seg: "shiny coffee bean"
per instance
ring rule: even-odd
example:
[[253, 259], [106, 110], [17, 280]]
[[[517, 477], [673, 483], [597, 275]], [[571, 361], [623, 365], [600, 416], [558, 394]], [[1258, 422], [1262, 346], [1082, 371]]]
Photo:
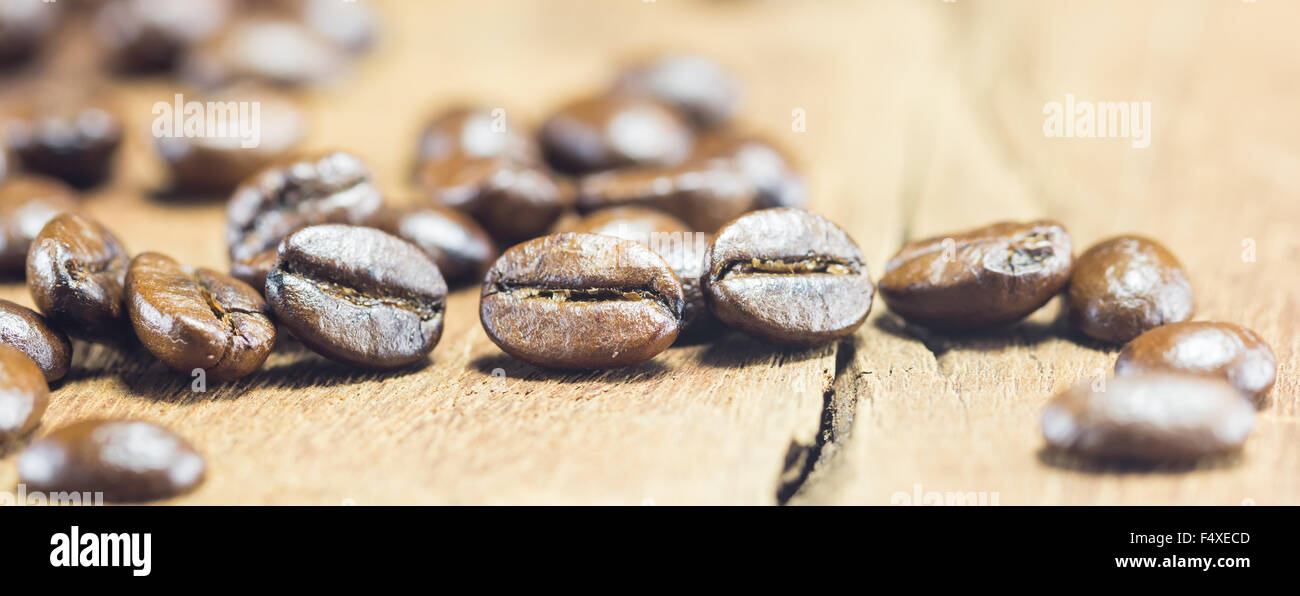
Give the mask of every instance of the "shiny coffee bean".
[[591, 210], [620, 205], [641, 205], [663, 210], [685, 221], [696, 230], [713, 233], [723, 224], [754, 208], [756, 199], [756, 189], [742, 173], [728, 162], [716, 159], [660, 168], [641, 168], [618, 170], [586, 176], [579, 181], [577, 202], [580, 209]]
[[371, 226], [403, 239], [418, 247], [431, 258], [447, 281], [473, 280], [477, 284], [498, 254], [492, 239], [473, 219], [456, 210], [438, 206], [424, 206], [382, 209], [366, 223]]
[[404, 366], [426, 359], [438, 341], [442, 332], [447, 286], [435, 263], [415, 245], [376, 229], [343, 225], [324, 225], [305, 228], [286, 237], [279, 249], [277, 261], [266, 280], [266, 296], [278, 319], [301, 343], [330, 359], [366, 368], [386, 369]]
[[41, 369], [24, 353], [6, 342], [0, 345], [0, 440], [6, 441], [22, 436], [37, 426], [48, 405], [49, 397], [49, 390]]
[[455, 108], [436, 117], [427, 126], [421, 136], [417, 169], [418, 184], [428, 195], [434, 204], [451, 207], [467, 212], [477, 219], [493, 237], [510, 244], [543, 234], [572, 202], [571, 188], [545, 168], [534, 140], [511, 124], [504, 112], [483, 108]]
[[682, 287], [666, 261], [641, 244], [604, 235], [563, 233], [539, 238], [508, 249], [490, 270], [483, 285], [480, 306], [480, 320], [490, 339], [511, 356], [538, 366], [565, 369], [599, 369], [633, 365], [650, 359], [670, 346], [678, 335], [683, 302]]
[[171, 68], [177, 60], [178, 56], [191, 46], [213, 36], [231, 18], [232, 8], [230, 0], [187, 0], [183, 2], [172, 0], [109, 0], [100, 7], [95, 18], [95, 32], [108, 56], [109, 61], [117, 68], [130, 71], [151, 71]]
[[183, 438], [171, 431], [153, 423], [131, 420], [87, 420], [64, 426], [33, 442], [18, 459], [19, 478], [29, 491], [103, 493], [103, 500], [111, 502], [143, 502], [174, 497], [191, 491], [204, 480], [206, 464], [203, 457]]
[[268, 249], [274, 249], [286, 235], [305, 226], [326, 223], [361, 223], [373, 215], [382, 205], [382, 196], [372, 180], [369, 168], [356, 157], [345, 152], [331, 152], [307, 157], [267, 168], [240, 186], [232, 196], [227, 206], [226, 239], [232, 261], [242, 261]]
[[60, 213], [79, 210], [79, 201], [76, 191], [57, 180], [35, 176], [19, 176], [9, 178], [0, 184], [0, 272], [22, 272], [26, 265], [27, 253], [32, 241], [48, 221]]
[[213, 38], [195, 46], [181, 61], [180, 72], [183, 79], [202, 88], [212, 88], [238, 81], [248, 80], [285, 87], [299, 87], [323, 83], [341, 73], [348, 64], [347, 52], [312, 29], [294, 20], [274, 18], [248, 17], [237, 21]]
[[670, 108], [648, 97], [625, 95], [606, 95], [577, 101], [563, 107], [544, 122], [540, 131], [541, 143], [548, 161], [558, 170], [570, 173], [584, 173], [630, 166], [658, 166], [677, 165], [689, 156], [693, 142], [693, 134], [688, 124]]
[[38, 366], [42, 373], [46, 382], [54, 382], [64, 377], [68, 370], [72, 355], [72, 347], [67, 336], [35, 311], [13, 302], [0, 299], [0, 344], [8, 345], [22, 352]]
[[378, 38], [379, 20], [372, 6], [363, 0], [351, 0], [344, 2], [333, 0], [302, 0], [300, 11], [300, 19], [310, 28], [326, 39], [353, 52], [359, 53], [370, 49]]
[[648, 95], [674, 107], [687, 116], [697, 126], [704, 128], [716, 127], [729, 121], [737, 109], [740, 93], [739, 84], [725, 68], [710, 58], [696, 55], [669, 55], [636, 64], [624, 70], [615, 86], [615, 91], [622, 93]]
[[33, 241], [27, 260], [27, 285], [34, 302], [40, 311], [70, 335], [92, 340], [116, 341], [129, 336], [123, 300], [124, 280], [129, 261], [126, 251], [116, 236], [96, 221], [77, 213], [63, 213], [50, 220]]
[[126, 277], [126, 299], [132, 325], [143, 346], [170, 368], [188, 375], [197, 369], [204, 369], [207, 381], [218, 382], [238, 378], [259, 370], [275, 343], [276, 329], [262, 295], [247, 284], [222, 273], [203, 268], [192, 270], [184, 267], [169, 257], [156, 253], [143, 253], [133, 259]]
[[1017, 321], [1041, 307], [1062, 290], [1069, 279], [1072, 263], [1071, 240], [1067, 231], [1054, 221], [1039, 221], [1027, 223], [1002, 222], [969, 231], [907, 243], [888, 263], [878, 290], [891, 311], [911, 322], [931, 327], [962, 329], [986, 327]]
[[1101, 389], [1094, 390], [1092, 381], [1086, 381], [1052, 398], [1042, 416], [1042, 430], [1049, 446], [1095, 458], [1159, 463], [1180, 463], [1239, 450], [1255, 424], [1255, 411], [1232, 386], [1221, 380], [1164, 373], [1109, 379]]
[[241, 138], [238, 130], [225, 137], [183, 135], [157, 136], [155, 143], [157, 151], [170, 170], [172, 185], [178, 189], [205, 192], [228, 192], [274, 162], [286, 159], [300, 143], [307, 131], [306, 117], [291, 98], [268, 89], [252, 85], [238, 85], [208, 94], [206, 101], [233, 102], [237, 105], [257, 106], [258, 127], [249, 138]]
[[233, 262], [231, 266], [230, 275], [235, 278], [247, 284], [260, 294], [264, 294], [266, 278], [273, 267], [277, 256], [276, 249], [269, 249], [255, 254], [249, 258]]
[[1157, 327], [1139, 336], [1124, 346], [1117, 358], [1115, 369], [1117, 375], [1126, 376], [1154, 371], [1171, 371], [1212, 376], [1224, 379], [1250, 398], [1262, 403], [1261, 399], [1272, 387], [1276, 379], [1277, 361], [1272, 349], [1253, 331], [1232, 323], [1199, 321], [1174, 323]]
[[1175, 256], [1156, 241], [1136, 236], [1123, 236], [1098, 243], [1075, 260], [1069, 288], [1069, 316], [1073, 325], [1088, 336], [1105, 342], [1124, 343], [1157, 326], [1187, 320], [1192, 316], [1194, 308], [1193, 291], [1182, 266]]
[[59, 19], [60, 5], [40, 0], [6, 0], [0, 3], [0, 66], [8, 66], [28, 60], [36, 54], [53, 30]]
[[49, 91], [37, 91], [37, 97], [4, 120], [3, 129], [8, 143], [25, 170], [58, 178], [77, 187], [98, 185], [110, 175], [113, 159], [121, 144], [123, 136], [123, 124], [114, 106], [101, 98], [58, 89]]
[[721, 160], [728, 163], [742, 174], [756, 190], [756, 208], [788, 207], [802, 207], [807, 200], [806, 184], [790, 156], [783, 150], [763, 139], [726, 133], [714, 133], [701, 138], [691, 161], [702, 162]]
[[722, 227], [707, 253], [704, 291], [713, 312], [725, 323], [751, 336], [775, 343], [802, 346], [819, 344], [852, 334], [865, 320], [871, 308], [874, 289], [860, 248], [844, 231], [820, 215], [802, 209], [776, 208], [747, 214]]

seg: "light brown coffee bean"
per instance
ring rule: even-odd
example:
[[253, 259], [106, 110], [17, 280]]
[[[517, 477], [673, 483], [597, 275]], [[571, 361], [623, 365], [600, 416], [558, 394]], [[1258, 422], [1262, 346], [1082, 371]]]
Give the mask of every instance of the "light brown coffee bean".
[[1192, 289], [1181, 264], [1174, 255], [1156, 241], [1136, 236], [1122, 236], [1101, 242], [1089, 249], [1075, 261], [1069, 287], [1069, 314], [1072, 324], [1089, 337], [1106, 342], [1124, 343], [1157, 326], [1189, 319], [1195, 309]]
[[18, 468], [20, 479], [30, 491], [102, 493], [104, 500], [112, 502], [136, 502], [163, 499], [189, 492], [201, 483], [205, 474], [205, 459], [184, 439], [171, 431], [153, 423], [131, 420], [88, 420], [74, 423], [56, 430], [32, 443], [19, 457]]
[[8, 440], [21, 436], [37, 426], [48, 405], [49, 397], [49, 390], [40, 368], [22, 352], [10, 345], [0, 344], [0, 440]]
[[1260, 403], [1275, 382], [1277, 370], [1276, 358], [1270, 347], [1253, 331], [1230, 322], [1197, 322], [1175, 323], [1157, 327], [1139, 336], [1124, 346], [1116, 360], [1115, 371], [1118, 376], [1125, 376], [1160, 371], [1171, 371], [1219, 377], [1229, 382], [1244, 394]]
[[79, 198], [75, 190], [56, 179], [37, 176], [16, 175], [0, 183], [0, 272], [21, 272], [25, 268], [27, 253], [32, 241], [50, 219], [62, 212], [77, 211], [80, 206]]
[[16, 348], [30, 358], [41, 370], [47, 383], [59, 380], [67, 373], [72, 356], [72, 347], [68, 338], [62, 331], [52, 326], [50, 322], [33, 310], [7, 300], [0, 299], [0, 343]]

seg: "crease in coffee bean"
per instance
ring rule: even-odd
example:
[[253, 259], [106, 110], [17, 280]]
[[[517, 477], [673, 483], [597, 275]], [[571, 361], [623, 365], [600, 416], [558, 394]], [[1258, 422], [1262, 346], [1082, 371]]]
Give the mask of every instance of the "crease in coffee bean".
[[830, 275], [859, 275], [863, 263], [852, 260], [817, 257], [804, 257], [789, 259], [763, 259], [755, 258], [734, 260], [724, 265], [716, 278], [722, 280], [732, 276], [821, 274]]
[[658, 303], [673, 312], [672, 302], [666, 297], [652, 289], [640, 288], [561, 288], [516, 284], [509, 284], [498, 282], [494, 291], [487, 295], [506, 294], [519, 299], [547, 299], [559, 302], [569, 302], [650, 301]]
[[284, 269], [286, 273], [300, 278], [328, 294], [364, 308], [379, 306], [392, 306], [404, 311], [416, 313], [422, 322], [432, 320], [441, 315], [442, 304], [436, 302], [430, 303], [413, 296], [376, 296], [357, 289], [325, 280], [290, 265]]

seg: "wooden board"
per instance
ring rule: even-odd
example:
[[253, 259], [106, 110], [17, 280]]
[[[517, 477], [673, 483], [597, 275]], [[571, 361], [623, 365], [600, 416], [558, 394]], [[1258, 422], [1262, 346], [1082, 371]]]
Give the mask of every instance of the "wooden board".
[[[1074, 341], [1048, 309], [1021, 325], [979, 337], [943, 338], [903, 325], [880, 304], [853, 340], [813, 350], [776, 350], [731, 333], [703, 345], [677, 347], [646, 365], [606, 373], [557, 374], [512, 361], [487, 340], [477, 321], [477, 290], [459, 291], [449, 303], [446, 333], [426, 368], [379, 375], [349, 370], [285, 343], [259, 374], [203, 394], [147, 356], [79, 345], [75, 371], [56, 390], [42, 430], [88, 416], [133, 416], [161, 422], [186, 435], [209, 456], [208, 482], [175, 503], [306, 504], [773, 504], [884, 504], [917, 490], [997, 493], [999, 503], [1297, 503], [1297, 332], [1298, 121], [1290, 112], [1296, 9], [1272, 2], [1100, 2], [739, 2], [446, 1], [394, 0], [380, 3], [387, 27], [386, 43], [340, 85], [308, 96], [314, 126], [308, 146], [349, 148], [367, 159], [394, 201], [414, 196], [406, 181], [418, 127], [429, 112], [464, 99], [502, 106], [515, 121], [534, 122], [561, 101], [602, 87], [619, 60], [666, 48], [711, 53], [733, 68], [748, 86], [742, 124], [792, 147], [809, 175], [813, 208], [841, 223], [863, 246], [875, 274], [903, 240], [1003, 219], [1051, 216], [1068, 224], [1080, 249], [1107, 235], [1137, 230], [1163, 240], [1184, 259], [1193, 276], [1202, 315], [1251, 325], [1271, 342], [1281, 361], [1278, 386], [1242, 459], [1210, 469], [1149, 473], [1096, 469], [1042, 455], [1037, 414], [1052, 391], [1110, 366], [1114, 353]], [[112, 184], [89, 195], [86, 208], [122, 235], [132, 251], [159, 250], [196, 265], [225, 267], [221, 204], [163, 201], [153, 195], [163, 179], [148, 139], [149, 107], [179, 91], [170, 80], [148, 79], [114, 85], [134, 131]], [[1069, 93], [1099, 101], [1151, 100], [1156, 117], [1151, 148], [1137, 150], [1120, 141], [1043, 138], [1042, 106]], [[17, 445], [9, 445], [0, 460], [0, 486], [14, 486]], [[7, 283], [0, 296], [31, 304], [21, 283]], [[74, 76], [85, 68], [85, 53], [58, 62]], [[1242, 240], [1253, 239], [1257, 259], [1241, 262]], [[0, 93], [21, 94], [17, 84], [0, 82]], [[791, 129], [797, 109], [807, 130]]]

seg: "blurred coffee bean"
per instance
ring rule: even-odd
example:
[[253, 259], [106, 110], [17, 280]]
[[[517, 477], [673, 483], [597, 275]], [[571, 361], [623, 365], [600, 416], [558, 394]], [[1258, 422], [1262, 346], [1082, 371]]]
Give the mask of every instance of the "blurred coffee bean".
[[977, 229], [906, 243], [888, 263], [878, 286], [881, 296], [892, 311], [911, 322], [931, 327], [962, 329], [986, 327], [1013, 322], [1025, 317], [1045, 304], [1061, 291], [1069, 280], [1072, 264], [1071, 239], [1064, 227], [1050, 220], [1026, 223], [1001, 222]]
[[32, 241], [48, 221], [60, 213], [79, 210], [79, 201], [76, 191], [57, 180], [43, 177], [17, 175], [0, 182], [0, 272], [8, 273], [25, 271], [27, 253]]
[[22, 436], [37, 426], [48, 405], [49, 399], [49, 389], [41, 370], [25, 353], [7, 344], [0, 344], [0, 440], [7, 441]]
[[204, 369], [207, 381], [218, 382], [239, 378], [258, 370], [269, 354], [276, 340], [276, 328], [270, 317], [270, 311], [261, 294], [247, 284], [225, 274], [207, 269], [188, 269], [169, 257], [156, 253], [142, 253], [132, 260], [124, 283], [129, 315], [135, 332], [144, 347], [167, 366], [186, 375], [197, 369]]
[[286, 19], [251, 17], [236, 21], [212, 39], [197, 45], [181, 60], [180, 72], [183, 79], [202, 88], [211, 88], [237, 81], [248, 80], [288, 87], [297, 87], [323, 83], [341, 73], [349, 63], [344, 50], [301, 23]]
[[382, 206], [382, 196], [371, 180], [371, 171], [360, 159], [346, 152], [336, 151], [304, 157], [269, 167], [242, 184], [234, 193], [227, 206], [226, 239], [232, 261], [242, 261], [266, 250], [275, 248], [286, 235], [302, 227], [324, 223], [363, 223]]
[[240, 126], [258, 125], [251, 139], [239, 136], [249, 131], [231, 130], [227, 136], [205, 136], [193, 137], [186, 135], [156, 136], [156, 149], [170, 169], [173, 186], [178, 189], [205, 192], [229, 191], [273, 162], [285, 159], [293, 152], [308, 131], [306, 117], [293, 100], [280, 93], [253, 85], [238, 85], [209, 94], [203, 102], [229, 102], [237, 106], [256, 106], [247, 108], [249, 116], [258, 118], [250, 124], [240, 120]]
[[447, 286], [435, 263], [416, 246], [380, 230], [349, 225], [321, 225], [304, 228], [286, 237], [279, 249], [277, 261], [266, 280], [266, 297], [279, 321], [303, 344], [329, 359], [370, 369], [392, 369], [425, 360], [440, 338], [443, 326]]
[[350, 0], [342, 2], [338, 0], [303, 0], [301, 8], [301, 18], [305, 24], [325, 38], [353, 52], [364, 52], [373, 46], [378, 35], [379, 20], [372, 6], [364, 0]]
[[540, 138], [546, 159], [559, 171], [576, 174], [633, 166], [666, 166], [681, 163], [690, 155], [693, 142], [693, 133], [687, 122], [670, 108], [649, 97], [611, 94], [579, 100], [566, 105], [550, 116], [541, 127]]
[[1182, 463], [1239, 450], [1255, 424], [1255, 410], [1231, 385], [1217, 379], [1163, 373], [1105, 380], [1103, 387], [1092, 387], [1094, 381], [1086, 381], [1052, 398], [1042, 416], [1042, 432], [1050, 446], [1094, 458], [1157, 463]]
[[114, 106], [102, 97], [50, 87], [40, 87], [25, 105], [4, 119], [3, 130], [8, 144], [25, 170], [58, 178], [77, 187], [86, 187], [98, 184], [109, 176], [114, 157], [122, 141], [123, 125]]
[[131, 420], [86, 420], [64, 426], [35, 441], [24, 450], [18, 461], [19, 478], [29, 491], [102, 493], [106, 502], [135, 502], [156, 500], [181, 495], [193, 489], [204, 480], [205, 460], [186, 440], [167, 429], [153, 423]]
[[1147, 331], [1124, 346], [1116, 360], [1115, 371], [1118, 376], [1128, 376], [1150, 372], [1169, 371], [1218, 377], [1227, 381], [1248, 397], [1261, 404], [1263, 396], [1270, 390], [1276, 380], [1277, 360], [1271, 348], [1253, 331], [1235, 324], [1223, 322], [1194, 322], [1189, 321], [1163, 325]]
[[27, 286], [39, 310], [59, 327], [71, 335], [91, 340], [119, 341], [130, 337], [123, 304], [123, 288], [129, 257], [117, 237], [97, 222], [81, 214], [65, 212], [51, 219], [32, 242], [27, 261]]
[[1138, 236], [1123, 236], [1104, 241], [1090, 248], [1075, 261], [1069, 287], [1069, 313], [1072, 324], [1088, 336], [1105, 342], [1124, 343], [1157, 326], [1189, 319], [1194, 311], [1193, 291], [1182, 266], [1174, 255], [1156, 241]]
[[28, 60], [36, 54], [59, 20], [62, 5], [41, 0], [4, 0], [0, 5], [0, 66], [8, 66]]
[[260, 294], [264, 294], [266, 277], [274, 265], [277, 254], [276, 249], [272, 248], [255, 254], [251, 257], [233, 262], [231, 266], [230, 275], [254, 288]]
[[231, 0], [107, 0], [98, 11], [94, 22], [96, 35], [107, 52], [107, 57], [116, 68], [129, 71], [151, 71], [171, 68], [183, 52], [191, 46], [216, 34], [232, 15]]
[[734, 78], [724, 67], [708, 57], [696, 55], [667, 55], [633, 65], [621, 74], [615, 86], [616, 92], [648, 95], [674, 107], [690, 118], [695, 125], [702, 128], [716, 127], [725, 123], [733, 116], [739, 103], [740, 87]]
[[703, 289], [713, 312], [725, 323], [751, 336], [774, 343], [801, 346], [822, 344], [851, 334], [864, 322], [871, 308], [874, 288], [860, 249], [847, 233], [820, 215], [802, 209], [774, 208], [747, 214], [724, 226], [718, 233], [707, 254]]
[[743, 173], [724, 160], [702, 160], [669, 167], [622, 169], [585, 176], [578, 183], [577, 207], [585, 211], [623, 205], [647, 206], [662, 210], [683, 220], [696, 230], [711, 233], [727, 222], [754, 208], [756, 200], [756, 189]]
[[469, 280], [480, 282], [485, 272], [497, 255], [496, 247], [486, 231], [467, 215], [450, 208], [433, 205], [381, 209], [366, 224], [403, 239], [418, 247], [430, 257], [448, 282]]
[[714, 133], [700, 138], [691, 161], [725, 160], [741, 173], [757, 191], [756, 208], [787, 207], [800, 207], [806, 202], [807, 196], [806, 184], [788, 154], [770, 142], [752, 136], [740, 136], [729, 133]]
[[51, 383], [60, 379], [67, 373], [72, 355], [72, 348], [68, 337], [35, 311], [13, 302], [0, 299], [0, 344], [11, 346], [22, 352], [36, 364], [42, 372], [45, 381]]

